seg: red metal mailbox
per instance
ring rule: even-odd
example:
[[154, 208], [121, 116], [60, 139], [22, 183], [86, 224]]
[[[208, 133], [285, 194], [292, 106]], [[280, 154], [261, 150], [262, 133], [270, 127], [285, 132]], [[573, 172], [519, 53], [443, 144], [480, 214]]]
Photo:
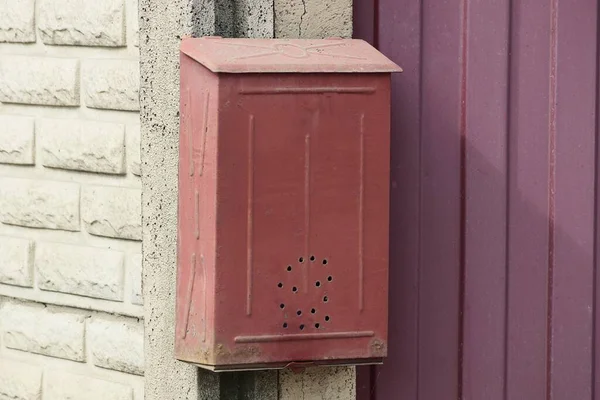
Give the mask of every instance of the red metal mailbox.
[[204, 38], [183, 40], [181, 47], [181, 84], [176, 358], [216, 371], [275, 368], [299, 364], [360, 364], [381, 362], [387, 350], [388, 252], [390, 107], [390, 74], [401, 69], [365, 42], [358, 40], [278, 40]]

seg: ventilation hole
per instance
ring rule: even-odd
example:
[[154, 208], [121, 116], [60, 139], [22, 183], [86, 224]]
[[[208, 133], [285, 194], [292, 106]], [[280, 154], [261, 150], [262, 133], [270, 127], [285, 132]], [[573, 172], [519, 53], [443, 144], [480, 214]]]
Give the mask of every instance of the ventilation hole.
[[321, 286], [321, 282], [320, 281], [316, 281], [315, 285], [316, 287], [320, 287]]
[[327, 280], [330, 282], [333, 280], [332, 276], [328, 276]]
[[302, 311], [300, 310], [298, 310], [297, 313], [298, 316], [301, 316], [302, 315]]
[[315, 256], [314, 255], [310, 257], [310, 261], [315, 261]]
[[322, 264], [325, 265], [329, 262], [328, 261], [327, 259], [323, 259]]
[[319, 329], [320, 325], [319, 323], [315, 323], [315, 328]]
[[316, 309], [314, 308], [312, 308], [311, 311], [312, 314], [315, 314], [316, 313]]
[[282, 288], [283, 287], [283, 283], [281, 282], [279, 282], [278, 285], [279, 288]]
[[324, 296], [323, 298], [323, 302], [327, 303], [329, 301], [328, 296]]
[[297, 260], [301, 263], [305, 262], [304, 261], [304, 258], [302, 257], [301, 257]]
[[292, 289], [292, 290], [295, 294], [298, 290], [297, 287], [294, 286]]
[[304, 326], [305, 328], [304, 324], [301, 324], [299, 327], [300, 330], [304, 330]]
[[287, 328], [288, 326], [288, 324], [287, 323], [283, 323], [283, 328]]
[[330, 317], [329, 316], [325, 316], [325, 321], [329, 322], [330, 321]]
[[288, 265], [287, 267], [287, 271], [292, 271], [292, 266]]
[[285, 304], [281, 303], [280, 306], [281, 309], [284, 309], [285, 308]]

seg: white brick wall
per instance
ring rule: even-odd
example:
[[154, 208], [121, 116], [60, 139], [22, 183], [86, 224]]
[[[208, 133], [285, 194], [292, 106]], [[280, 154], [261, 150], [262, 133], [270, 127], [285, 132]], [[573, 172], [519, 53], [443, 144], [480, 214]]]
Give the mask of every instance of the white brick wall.
[[118, 60], [103, 60], [97, 59], [86, 61], [83, 66], [83, 85], [85, 96], [85, 102], [88, 107], [103, 109], [124, 110], [129, 110], [134, 111], [139, 110], [139, 67], [138, 62]]
[[34, 120], [30, 118], [0, 115], [0, 163], [11, 164], [33, 165], [35, 160], [34, 153], [34, 144], [35, 140], [34, 125]]
[[22, 363], [13, 361], [4, 361], [0, 363], [0, 399], [38, 400], [41, 396], [42, 372], [40, 368]]
[[39, 121], [37, 128], [41, 150], [41, 162], [43, 166], [55, 168], [113, 174], [125, 174], [125, 128], [123, 124], [106, 123], [71, 120], [54, 120], [44, 119]]
[[32, 304], [21, 304], [5, 303], [0, 312], [0, 325], [2, 329], [4, 345], [9, 348], [77, 361], [85, 361], [84, 342], [84, 318], [75, 314], [65, 313], [55, 313], [50, 311], [42, 305]]
[[0, 59], [0, 102], [60, 106], [78, 106], [80, 102], [79, 97], [79, 61], [75, 59], [68, 59], [44, 57], [14, 56], [4, 55]]
[[97, 298], [119, 301], [123, 300], [124, 283], [123, 278], [123, 254], [117, 251], [53, 243], [38, 243], [35, 256], [35, 265], [38, 276], [38, 287], [43, 290], [55, 291]]
[[125, 36], [125, 10], [123, 0], [100, 0], [96, 1], [82, 0], [38, 0], [39, 20], [38, 27], [42, 41], [47, 44], [60, 45], [105, 46], [122, 46], [126, 45]]
[[131, 257], [130, 272], [130, 279], [132, 284], [131, 297], [131, 302], [134, 304], [143, 305], [142, 284], [142, 254], [138, 254]]
[[44, 400], [132, 400], [133, 396], [132, 389], [128, 386], [108, 381], [98, 379], [94, 379], [86, 376], [61, 372], [49, 371], [46, 375], [44, 391]]
[[14, 0], [0, 0], [0, 42], [25, 43], [35, 42], [35, 29], [34, 25], [35, 11], [35, 0], [19, 0], [19, 7], [14, 7]]
[[141, 279], [141, 210], [138, 43], [137, 0], [0, 0], [0, 399], [49, 400], [142, 400], [144, 366]]
[[79, 210], [79, 185], [71, 183], [43, 180], [4, 178], [0, 178], [0, 221], [7, 224], [36, 228], [57, 229], [71, 231], [80, 231]]
[[28, 239], [18, 238], [14, 237], [0, 236], [0, 283], [29, 287], [33, 287], [32, 255], [34, 242]]
[[139, 323], [124, 319], [111, 320], [104, 318], [93, 318], [90, 322], [88, 327], [90, 348], [91, 348], [92, 362], [97, 366], [125, 372], [133, 374], [143, 375], [144, 369], [144, 359], [143, 326]]
[[127, 239], [141, 240], [141, 190], [133, 189], [126, 189], [114, 187], [90, 186], [85, 188], [82, 194], [82, 218], [89, 233], [93, 235]]

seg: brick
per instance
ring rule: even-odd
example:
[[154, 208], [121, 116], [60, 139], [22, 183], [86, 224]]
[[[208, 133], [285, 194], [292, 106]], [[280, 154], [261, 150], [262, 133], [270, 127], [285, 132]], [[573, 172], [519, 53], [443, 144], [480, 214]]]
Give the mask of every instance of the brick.
[[84, 62], [83, 67], [83, 82], [85, 103], [87, 107], [93, 108], [119, 110], [134, 111], [139, 111], [139, 84], [140, 80], [139, 67], [139, 62], [131, 60], [102, 60], [96, 59]]
[[37, 127], [41, 148], [42, 164], [47, 167], [103, 173], [118, 174], [125, 174], [125, 130], [124, 125], [118, 124], [87, 121], [46, 119], [38, 122]]
[[60, 106], [78, 106], [80, 102], [79, 97], [79, 60], [43, 57], [8, 56], [3, 55], [0, 59], [0, 102]]
[[82, 217], [87, 231], [91, 234], [101, 236], [135, 240], [141, 240], [141, 190], [123, 188], [100, 186], [89, 186], [83, 188], [82, 199]]
[[128, 142], [127, 147], [128, 151], [128, 160], [129, 168], [132, 174], [139, 176], [141, 176], [140, 144], [140, 128], [139, 124], [134, 126], [128, 127], [127, 136], [128, 134]]
[[131, 295], [131, 303], [139, 305], [143, 305], [142, 280], [142, 254], [138, 254], [131, 257], [130, 268], [130, 278], [132, 286]]
[[132, 7], [129, 9], [132, 9], [132, 13], [133, 15], [131, 19], [132, 23], [133, 39], [133, 44], [135, 47], [139, 47], [139, 38], [140, 34], [139, 27], [139, 21], [138, 8], [139, 10], [138, 0], [132, 0]]
[[56, 45], [72, 45], [118, 47], [126, 45], [125, 36], [125, 12], [123, 0], [39, 0], [39, 14], [38, 29], [42, 40], [45, 44]]
[[85, 376], [68, 373], [60, 371], [51, 370], [46, 372], [44, 383], [44, 400], [133, 400], [133, 392], [132, 388], [126, 385], [114, 382], [92, 378]]
[[94, 318], [89, 322], [88, 329], [89, 341], [92, 357], [92, 362], [97, 366], [104, 368], [140, 375], [144, 375], [144, 333], [142, 323], [127, 319], [111, 320], [99, 318]]
[[0, 236], [0, 283], [26, 287], [33, 287], [33, 258], [34, 242], [28, 239], [5, 237], [7, 236]]
[[42, 370], [36, 366], [3, 359], [0, 362], [0, 399], [5, 400], [41, 400]]
[[7, 224], [38, 228], [55, 229], [71, 231], [80, 231], [79, 212], [79, 184], [38, 180], [7, 178], [0, 178], [0, 221]]
[[85, 361], [84, 344], [84, 317], [67, 313], [56, 313], [50, 311], [42, 305], [34, 304], [20, 304], [6, 303], [0, 311], [0, 323], [3, 333], [5, 347], [49, 356], [77, 361]]
[[13, 0], [0, 0], [0, 42], [21, 43], [31, 43], [36, 41], [34, 22], [35, 16], [35, 0], [20, 0], [17, 2]]
[[34, 120], [30, 118], [11, 116], [0, 116], [0, 163], [30, 165], [34, 165], [34, 143], [35, 139], [34, 132]]
[[38, 275], [38, 286], [43, 290], [60, 292], [110, 300], [122, 301], [124, 289], [123, 274], [123, 254], [119, 252], [105, 249], [52, 243], [38, 243], [35, 256], [35, 264]]

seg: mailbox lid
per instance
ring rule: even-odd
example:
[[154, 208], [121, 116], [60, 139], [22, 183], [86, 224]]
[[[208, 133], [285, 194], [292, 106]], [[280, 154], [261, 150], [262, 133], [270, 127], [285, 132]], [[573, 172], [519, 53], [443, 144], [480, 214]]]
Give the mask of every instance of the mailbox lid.
[[182, 40], [181, 51], [213, 72], [222, 73], [383, 73], [402, 72], [401, 68], [394, 63], [365, 41], [356, 39], [225, 39], [218, 37], [207, 37], [203, 38], [186, 38]]

